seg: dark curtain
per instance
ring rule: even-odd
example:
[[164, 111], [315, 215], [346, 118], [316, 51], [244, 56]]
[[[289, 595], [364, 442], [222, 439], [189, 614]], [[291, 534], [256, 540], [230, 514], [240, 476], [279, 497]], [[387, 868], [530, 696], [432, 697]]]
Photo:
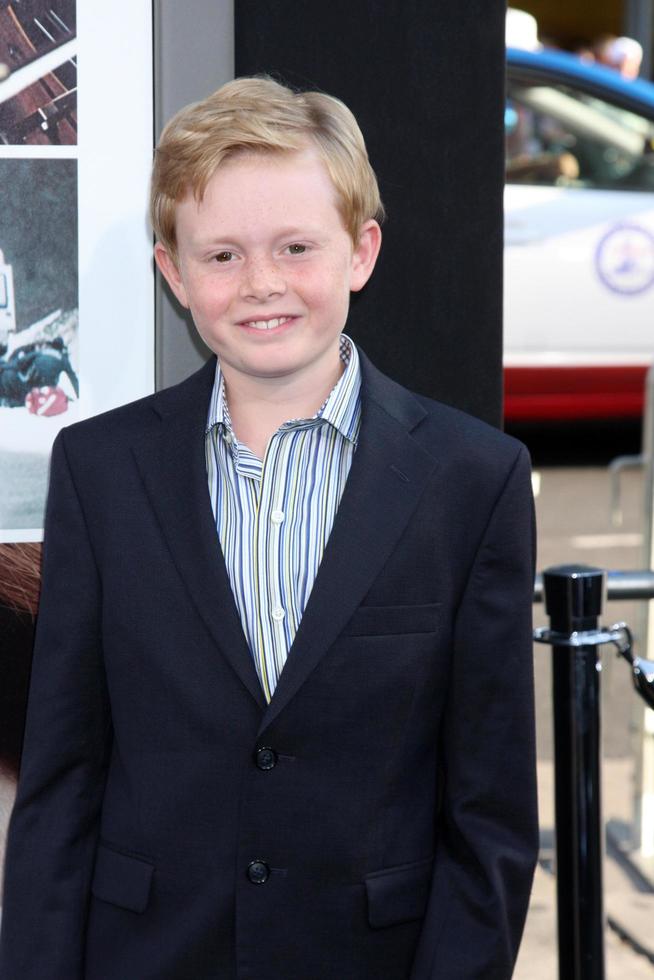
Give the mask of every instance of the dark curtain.
[[504, 3], [499, 0], [466, 0], [461, 4], [440, 0], [341, 0], [303, 5], [285, 0], [235, 0], [235, 64], [237, 76], [266, 72], [300, 88], [318, 88], [344, 99], [360, 121], [388, 212], [381, 258], [371, 283], [354, 300], [348, 329], [378, 366], [408, 387], [466, 410], [496, 425], [501, 421], [501, 316], [504, 69]]

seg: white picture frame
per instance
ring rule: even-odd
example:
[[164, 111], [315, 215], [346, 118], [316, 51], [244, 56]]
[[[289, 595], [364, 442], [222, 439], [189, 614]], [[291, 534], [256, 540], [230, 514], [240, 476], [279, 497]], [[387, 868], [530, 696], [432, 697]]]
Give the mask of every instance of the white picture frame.
[[[38, 414], [42, 406], [0, 403], [0, 543], [41, 541], [50, 449], [57, 432], [66, 425], [149, 394], [154, 388], [154, 273], [152, 259], [152, 235], [147, 222], [147, 199], [153, 147], [153, 5], [116, 0], [109, 4], [77, 3], [77, 30], [65, 49], [77, 71], [77, 143], [22, 143], [0, 145], [0, 167], [12, 172], [39, 163], [43, 184], [51, 189], [59, 173], [66, 173], [66, 204], [61, 207], [50, 247], [65, 249], [74, 256], [75, 270], [68, 267], [52, 288], [51, 310], [44, 299], [30, 310], [33, 322], [20, 317], [31, 285], [38, 281], [38, 268], [26, 274], [26, 262], [16, 262], [0, 236], [4, 264], [12, 267], [17, 327], [7, 351], [52, 333], [62, 330], [79, 393], [64, 371], [59, 378], [68, 401], [61, 414]], [[55, 293], [66, 278], [66, 302], [70, 301], [70, 276], [77, 277], [78, 321], [52, 324], [47, 318], [62, 308]], [[0, 207], [12, 203], [11, 188], [0, 182]], [[70, 248], [71, 225], [76, 224], [77, 249]], [[70, 169], [76, 170], [76, 195], [71, 190]], [[76, 222], [69, 220], [68, 208], [76, 208]], [[31, 221], [28, 212], [23, 220], [26, 235]]]

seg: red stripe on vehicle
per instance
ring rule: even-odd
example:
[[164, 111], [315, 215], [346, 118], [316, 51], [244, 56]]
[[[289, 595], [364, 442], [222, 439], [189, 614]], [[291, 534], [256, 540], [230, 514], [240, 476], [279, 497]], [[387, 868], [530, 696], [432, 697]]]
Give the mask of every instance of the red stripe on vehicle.
[[623, 418], [637, 418], [642, 415], [647, 367], [642, 365], [609, 366], [605, 365], [587, 366], [505, 367], [504, 372], [505, 393], [504, 416], [507, 421], [530, 421]]

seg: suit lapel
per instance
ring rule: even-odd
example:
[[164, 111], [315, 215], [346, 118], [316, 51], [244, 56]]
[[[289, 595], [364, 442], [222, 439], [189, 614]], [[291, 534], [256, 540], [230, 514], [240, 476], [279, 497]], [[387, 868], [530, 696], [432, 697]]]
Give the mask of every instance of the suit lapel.
[[346, 486], [309, 601], [271, 702], [261, 723], [260, 733], [268, 726], [299, 689], [350, 619], [398, 541], [437, 462], [409, 434], [425, 418], [425, 411], [411, 394], [381, 374], [362, 355], [362, 425], [360, 438]]
[[[352, 616], [399, 539], [437, 462], [410, 435], [425, 417], [425, 411], [411, 394], [379, 373], [361, 353], [363, 410], [361, 435], [346, 487], [305, 613], [273, 697], [263, 716], [260, 732], [266, 728], [300, 688]], [[216, 361], [212, 359], [185, 383], [162, 392], [152, 402], [160, 422], [158, 429], [132, 447], [146, 492], [174, 561], [193, 602], [215, 642], [256, 702], [265, 709], [265, 700], [238, 615], [217, 534], [208, 491], [204, 447], [204, 432]]]
[[193, 602], [221, 651], [258, 704], [265, 707], [265, 700], [239, 619], [219, 542], [208, 490], [205, 459], [204, 436], [209, 401], [216, 363], [213, 357], [207, 365], [181, 385], [162, 392], [154, 399], [153, 405], [160, 418], [159, 430], [139, 444], [132, 447], [148, 497], [176, 566]]

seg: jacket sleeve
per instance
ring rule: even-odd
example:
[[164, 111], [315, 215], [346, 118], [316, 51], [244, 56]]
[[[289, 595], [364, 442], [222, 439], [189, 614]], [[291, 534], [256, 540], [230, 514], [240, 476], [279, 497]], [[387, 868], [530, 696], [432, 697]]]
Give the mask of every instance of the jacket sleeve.
[[7, 841], [0, 949], [0, 980], [82, 980], [84, 934], [111, 730], [100, 639], [101, 587], [82, 510], [68, 463], [62, 431], [53, 448], [45, 531], [42, 594], [38, 617], [20, 778]]
[[453, 656], [442, 738], [442, 791], [433, 879], [427, 912], [410, 980], [510, 980], [520, 943], [538, 849], [533, 696], [532, 609], [534, 573], [534, 520], [528, 454], [522, 448], [494, 506], [479, 546], [456, 617]]

